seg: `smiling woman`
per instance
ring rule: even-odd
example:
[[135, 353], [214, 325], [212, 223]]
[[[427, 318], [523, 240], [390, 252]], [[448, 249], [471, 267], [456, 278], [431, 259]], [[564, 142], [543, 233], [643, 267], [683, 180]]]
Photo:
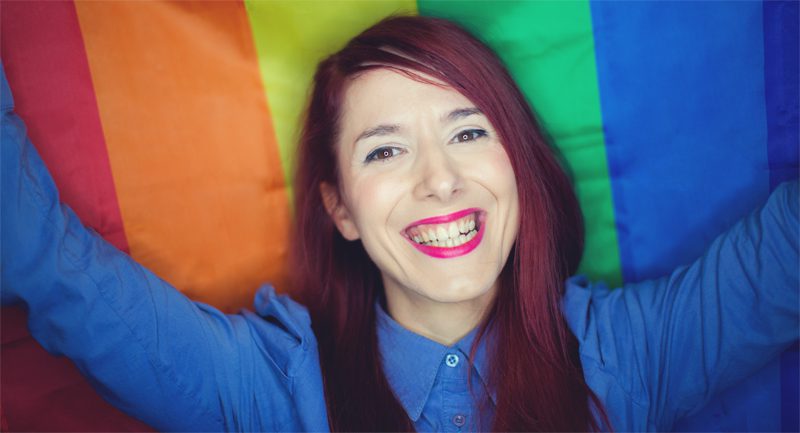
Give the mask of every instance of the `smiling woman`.
[[524, 97], [493, 52], [457, 25], [440, 19], [391, 16], [362, 33], [318, 66], [300, 142], [296, 183], [296, 214], [290, 270], [299, 304], [265, 286], [255, 297], [255, 311], [229, 315], [189, 299], [90, 231], [58, 199], [56, 187], [13, 111], [13, 102], [3, 79], [2, 220], [2, 267], [3, 302], [25, 302], [30, 312], [30, 331], [49, 351], [70, 356], [110, 402], [162, 430], [327, 431], [504, 431], [669, 430], [676, 420], [701, 407], [711, 396], [757, 369], [798, 338], [798, 184], [780, 186], [765, 206], [716, 239], [705, 256], [659, 280], [643, 282], [612, 291], [574, 275], [583, 249], [583, 222], [571, 183], [543, 136]]
[[[424, 411], [413, 427], [390, 391], [404, 385], [385, 386], [378, 337], [363, 330], [375, 329], [375, 305], [380, 305], [404, 328], [445, 346], [454, 345], [478, 327], [473, 349], [487, 350], [493, 359], [505, 359], [504, 368], [481, 378], [500, 397], [491, 403], [486, 390], [478, 391], [469, 411], [483, 417], [470, 417], [473, 429], [496, 430], [578, 430], [599, 427], [587, 404], [592, 396], [582, 379], [574, 338], [569, 334], [558, 307], [564, 279], [576, 271], [582, 245], [582, 225], [576, 199], [567, 178], [547, 146], [521, 93], [492, 51], [452, 23], [443, 20], [399, 17], [382, 22], [351, 41], [345, 48], [322, 63], [318, 69], [299, 159], [296, 261], [293, 268], [310, 270], [298, 273], [302, 302], [310, 309], [321, 346], [321, 357], [331, 422], [337, 430], [437, 429], [436, 415]], [[310, 229], [309, 221], [324, 219], [317, 204], [321, 199], [344, 240], [329, 226]], [[457, 224], [460, 219], [477, 229], [468, 242]], [[497, 404], [495, 417], [479, 407]], [[364, 380], [365, 371], [374, 372], [370, 380]], [[534, 350], [510, 350], [525, 346]], [[359, 244], [341, 244], [358, 239]]]

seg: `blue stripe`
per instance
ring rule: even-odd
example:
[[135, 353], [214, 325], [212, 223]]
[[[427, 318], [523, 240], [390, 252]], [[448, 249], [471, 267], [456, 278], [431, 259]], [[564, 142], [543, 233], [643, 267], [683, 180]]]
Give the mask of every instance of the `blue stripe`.
[[760, 2], [614, 2], [596, 1], [591, 4], [594, 30], [599, 87], [624, 279], [634, 281], [662, 275], [700, 255], [713, 238], [767, 198], [769, 187], [763, 67], [762, 9]]
[[[662, 275], [698, 257], [716, 236], [767, 199], [771, 181], [764, 69], [764, 16], [761, 2], [617, 2], [591, 1], [599, 86], [623, 277], [627, 281], [637, 281]], [[698, 431], [721, 430], [779, 431], [780, 368], [777, 360], [749, 380], [718, 397], [702, 412], [677, 424], [677, 429]]]

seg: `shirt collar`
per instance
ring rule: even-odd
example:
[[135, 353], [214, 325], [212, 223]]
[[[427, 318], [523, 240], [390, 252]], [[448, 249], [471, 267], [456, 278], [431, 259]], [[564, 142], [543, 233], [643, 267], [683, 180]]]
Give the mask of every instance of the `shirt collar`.
[[[476, 370], [481, 381], [489, 392], [492, 402], [496, 405], [497, 396], [496, 395], [496, 389], [489, 384], [490, 373], [489, 352], [490, 343], [493, 339], [493, 333], [491, 329], [482, 337], [476, 350], [473, 361], [473, 366]], [[474, 340], [477, 336], [478, 330], [479, 329], [475, 328], [453, 346], [460, 350], [465, 356], [469, 357]]]
[[[477, 330], [473, 330], [453, 346], [449, 347], [407, 330], [388, 315], [381, 306], [376, 304], [377, 332], [379, 347], [384, 371], [391, 388], [411, 419], [416, 422], [419, 418], [432, 390], [436, 377], [446, 355], [455, 349], [461, 352], [461, 356], [468, 358]], [[486, 342], [487, 338], [483, 338], [476, 352], [473, 364], [483, 384], [487, 386], [488, 372]], [[496, 393], [494, 389], [489, 389], [492, 400], [496, 405]]]

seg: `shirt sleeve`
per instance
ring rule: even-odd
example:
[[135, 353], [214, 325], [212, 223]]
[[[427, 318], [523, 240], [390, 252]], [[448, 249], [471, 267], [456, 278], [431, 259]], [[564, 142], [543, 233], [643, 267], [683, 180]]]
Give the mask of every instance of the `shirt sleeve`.
[[[665, 278], [628, 285], [618, 290], [610, 290], [601, 284], [592, 286], [579, 276], [569, 280], [564, 301], [564, 311], [571, 328], [580, 342], [582, 361], [598, 365], [598, 376], [612, 376], [632, 406], [646, 413], [647, 420], [640, 422], [631, 419], [631, 413], [622, 414], [623, 423], [667, 432], [675, 421], [702, 408], [713, 395], [749, 375], [778, 355], [798, 338], [800, 322], [798, 318], [798, 293], [800, 260], [798, 254], [798, 183], [785, 183], [776, 189], [763, 207], [742, 220], [714, 241], [704, 255], [689, 266], [681, 267]], [[594, 391], [600, 395], [611, 391], [604, 389]]]
[[297, 361], [285, 356], [303, 343], [285, 331], [285, 325], [264, 320], [252, 313], [225, 315], [210, 306], [193, 302], [81, 224], [76, 215], [58, 200], [57, 188], [36, 151], [26, 137], [24, 123], [13, 113], [13, 103], [3, 74], [2, 81], [1, 169], [2, 207], [0, 273], [3, 303], [23, 303], [28, 307], [30, 332], [49, 352], [68, 356], [108, 402], [160, 430], [196, 431], [277, 429], [292, 412], [289, 405], [292, 378], [285, 373]]

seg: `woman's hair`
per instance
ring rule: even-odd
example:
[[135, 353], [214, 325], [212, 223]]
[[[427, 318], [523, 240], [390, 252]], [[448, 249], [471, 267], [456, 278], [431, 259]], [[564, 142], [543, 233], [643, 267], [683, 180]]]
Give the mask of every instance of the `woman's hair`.
[[490, 350], [491, 384], [497, 391], [494, 431], [573, 431], [598, 430], [601, 426], [591, 410], [593, 405], [608, 426], [603, 408], [585, 383], [579, 359], [577, 341], [567, 328], [559, 306], [565, 279], [576, 271], [583, 249], [583, 221], [570, 181], [539, 129], [529, 106], [500, 60], [490, 49], [454, 23], [427, 17], [389, 17], [360, 34], [338, 52], [319, 63], [300, 141], [296, 179], [296, 223], [291, 263], [294, 286], [300, 300], [308, 307], [319, 347], [330, 426], [335, 431], [414, 431], [413, 424], [392, 392], [382, 368], [377, 339], [375, 305], [384, 297], [380, 272], [359, 242], [347, 242], [337, 231], [324, 206], [319, 187], [323, 181], [338, 187], [337, 143], [346, 85], [368, 69], [389, 68], [423, 81], [417, 72], [448, 84], [475, 104], [493, 124], [513, 166], [519, 194], [520, 228], [516, 243], [501, 275], [501, 286], [476, 339], [476, 345], [491, 329]]

